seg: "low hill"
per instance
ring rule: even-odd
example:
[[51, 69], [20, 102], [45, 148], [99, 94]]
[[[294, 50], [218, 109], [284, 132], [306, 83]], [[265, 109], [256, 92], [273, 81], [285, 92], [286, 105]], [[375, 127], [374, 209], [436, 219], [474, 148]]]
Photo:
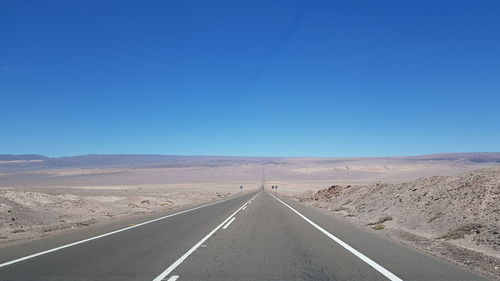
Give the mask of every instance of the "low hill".
[[45, 160], [49, 159], [48, 157], [40, 155], [32, 154], [11, 155], [8, 154], [0, 154], [0, 161], [6, 161], [31, 160]]

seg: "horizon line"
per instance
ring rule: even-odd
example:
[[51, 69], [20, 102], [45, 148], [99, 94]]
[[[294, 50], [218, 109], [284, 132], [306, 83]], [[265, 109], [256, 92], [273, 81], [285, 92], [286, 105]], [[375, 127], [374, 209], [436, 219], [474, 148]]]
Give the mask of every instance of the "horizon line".
[[421, 154], [392, 155], [362, 156], [303, 156], [280, 155], [282, 156], [270, 155], [265, 156], [259, 155], [224, 155], [202, 154], [170, 154], [148, 153], [92, 153], [84, 154], [62, 155], [57, 156], [55, 155], [48, 155], [33, 153], [12, 154], [4, 153], [0, 153], [0, 156], [39, 156], [47, 158], [67, 158], [85, 156], [163, 156], [186, 157], [219, 157], [242, 158], [388, 158], [411, 157], [416, 157], [438, 155], [448, 155], [471, 154], [493, 154], [500, 153], [500, 151], [470, 151], [468, 152], [437, 152]]

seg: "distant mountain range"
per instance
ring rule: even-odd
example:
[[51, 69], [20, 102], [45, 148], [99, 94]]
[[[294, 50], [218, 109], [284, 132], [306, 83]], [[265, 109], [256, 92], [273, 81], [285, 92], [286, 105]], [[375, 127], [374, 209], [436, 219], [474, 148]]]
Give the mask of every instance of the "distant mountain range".
[[435, 161], [481, 163], [500, 163], [500, 152], [482, 152], [480, 153], [455, 153], [433, 154], [417, 156], [381, 157], [346, 158], [292, 157], [253, 157], [231, 156], [187, 156], [165, 155], [143, 154], [112, 154], [108, 155], [102, 154], [73, 156], [65, 157], [48, 157], [41, 155], [32, 154], [14, 155], [0, 155], [0, 170], [11, 169], [29, 169], [74, 168], [98, 168], [109, 167], [144, 168], [190, 167], [193, 166], [219, 166], [252, 163], [257, 163], [268, 164], [295, 161], [353, 161], [357, 160], [376, 161], [384, 160], [393, 161]]
[[63, 157], [57, 157], [53, 158], [40, 155], [29, 154], [23, 155], [0, 155], [0, 170], [7, 168], [24, 169], [76, 168], [97, 168], [112, 167], [135, 168], [156, 168], [179, 167], [204, 166], [216, 166], [240, 164], [251, 163], [272, 163], [286, 158], [270, 157], [249, 157], [227, 156], [187, 156], [165, 155], [143, 154], [112, 154], [108, 155], [104, 154], [86, 155]]
[[28, 154], [14, 155], [4, 154], [0, 154], [0, 161], [8, 161], [27, 160], [43, 160], [48, 159], [50, 158], [45, 156], [34, 154]]

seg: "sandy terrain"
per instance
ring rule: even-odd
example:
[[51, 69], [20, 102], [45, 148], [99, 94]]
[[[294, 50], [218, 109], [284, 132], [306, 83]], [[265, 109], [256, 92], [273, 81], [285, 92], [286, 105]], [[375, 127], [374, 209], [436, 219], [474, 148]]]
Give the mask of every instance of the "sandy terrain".
[[437, 176], [421, 178], [410, 182], [397, 184], [381, 183], [366, 185], [335, 185], [319, 191], [310, 191], [297, 195], [288, 195], [302, 203], [319, 208], [332, 215], [343, 218], [353, 223], [376, 232], [385, 234], [406, 244], [490, 275], [500, 279], [500, 167], [466, 172], [451, 176]]
[[240, 185], [260, 185], [264, 172], [267, 182], [278, 184], [284, 190], [296, 191], [298, 189], [319, 189], [332, 184], [366, 184], [379, 181], [394, 183], [407, 181], [426, 176], [441, 175], [452, 175], [460, 172], [500, 165], [500, 153], [477, 153], [473, 154], [441, 154], [425, 156], [369, 158], [296, 158], [256, 157], [163, 156], [159, 155], [92, 155], [71, 157], [39, 159], [32, 161], [28, 159], [18, 160], [12, 157], [0, 157], [0, 166], [0, 187], [38, 187], [51, 188], [55, 187], [130, 186], [158, 186], [172, 188], [184, 188], [188, 186], [194, 188], [203, 188], [207, 186], [234, 188]]
[[[260, 187], [264, 178], [267, 185], [279, 185], [279, 193], [296, 194], [311, 190], [303, 199], [305, 203], [325, 208], [330, 213], [349, 219], [363, 226], [385, 216], [392, 216], [392, 220], [384, 223], [384, 231], [400, 240], [438, 255], [446, 256], [451, 251], [459, 252], [468, 248], [487, 257], [498, 257], [498, 217], [498, 187], [490, 178], [497, 178], [497, 169], [480, 175], [464, 173], [458, 178], [439, 177], [500, 165], [500, 153], [461, 153], [403, 157], [359, 158], [305, 158], [259, 157], [174, 156], [150, 155], [88, 155], [71, 157], [51, 158], [38, 155], [0, 155], [0, 246], [48, 235], [135, 214], [155, 212], [224, 197], [238, 192], [241, 184], [247, 190]], [[467, 226], [472, 222], [482, 225], [466, 230], [474, 233], [459, 239], [435, 239], [456, 227]], [[332, 185], [351, 185], [351, 188], [334, 188], [331, 192], [340, 194], [338, 198], [322, 197], [314, 192]], [[458, 260], [487, 271], [494, 267], [476, 265], [477, 256], [464, 254]], [[422, 177], [431, 177], [405, 184]], [[490, 265], [498, 263], [495, 259]]]
[[17, 188], [1, 188], [0, 193], [0, 246], [10, 244], [24, 240], [37, 238], [53, 234], [65, 230], [83, 227], [124, 216], [156, 212], [226, 197], [232, 194], [220, 192], [203, 192], [186, 190], [182, 192], [137, 189], [75, 189], [58, 188], [43, 192]]

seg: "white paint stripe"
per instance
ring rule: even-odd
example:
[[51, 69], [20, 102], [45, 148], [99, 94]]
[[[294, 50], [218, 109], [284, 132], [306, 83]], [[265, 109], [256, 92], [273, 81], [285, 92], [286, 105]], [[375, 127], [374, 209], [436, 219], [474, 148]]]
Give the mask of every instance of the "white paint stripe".
[[244, 210], [246, 209], [248, 205], [246, 205], [241, 209]]
[[[225, 225], [224, 226], [222, 229], [227, 229], [232, 222], [237, 218], [235, 217], [234, 217]], [[242, 211], [244, 209], [243, 207]]]
[[167, 281], [174, 281], [178, 279], [180, 277], [178, 275], [174, 275], [170, 277]]
[[33, 258], [46, 254], [60, 250], [94, 240], [108, 236], [128, 230], [142, 226], [151, 223], [171, 217], [192, 211], [202, 208], [221, 203], [230, 200], [234, 199], [239, 197], [233, 197], [201, 206], [193, 208], [176, 213], [168, 215], [158, 218], [134, 225], [117, 230], [107, 233], [89, 238], [61, 246], [51, 249], [33, 254], [6, 262], [0, 264], [0, 268]]
[[[163, 272], [157, 277], [152, 281], [160, 281], [167, 276], [178, 266], [186, 259], [198, 248], [207, 240], [218, 230], [224, 225], [244, 207], [248, 202], [247, 202], [227, 218], [220, 224], [209, 233], [178, 259], [172, 264]], [[251, 200], [261, 193], [259, 192], [254, 196]]]
[[323, 233], [330, 238], [350, 252], [359, 258], [379, 272], [392, 281], [403, 281], [401, 279], [386, 269], [352, 247], [324, 229], [306, 217], [284, 202], [275, 196], [269, 193], [277, 200], [289, 208], [297, 214], [306, 221], [312, 225]]

